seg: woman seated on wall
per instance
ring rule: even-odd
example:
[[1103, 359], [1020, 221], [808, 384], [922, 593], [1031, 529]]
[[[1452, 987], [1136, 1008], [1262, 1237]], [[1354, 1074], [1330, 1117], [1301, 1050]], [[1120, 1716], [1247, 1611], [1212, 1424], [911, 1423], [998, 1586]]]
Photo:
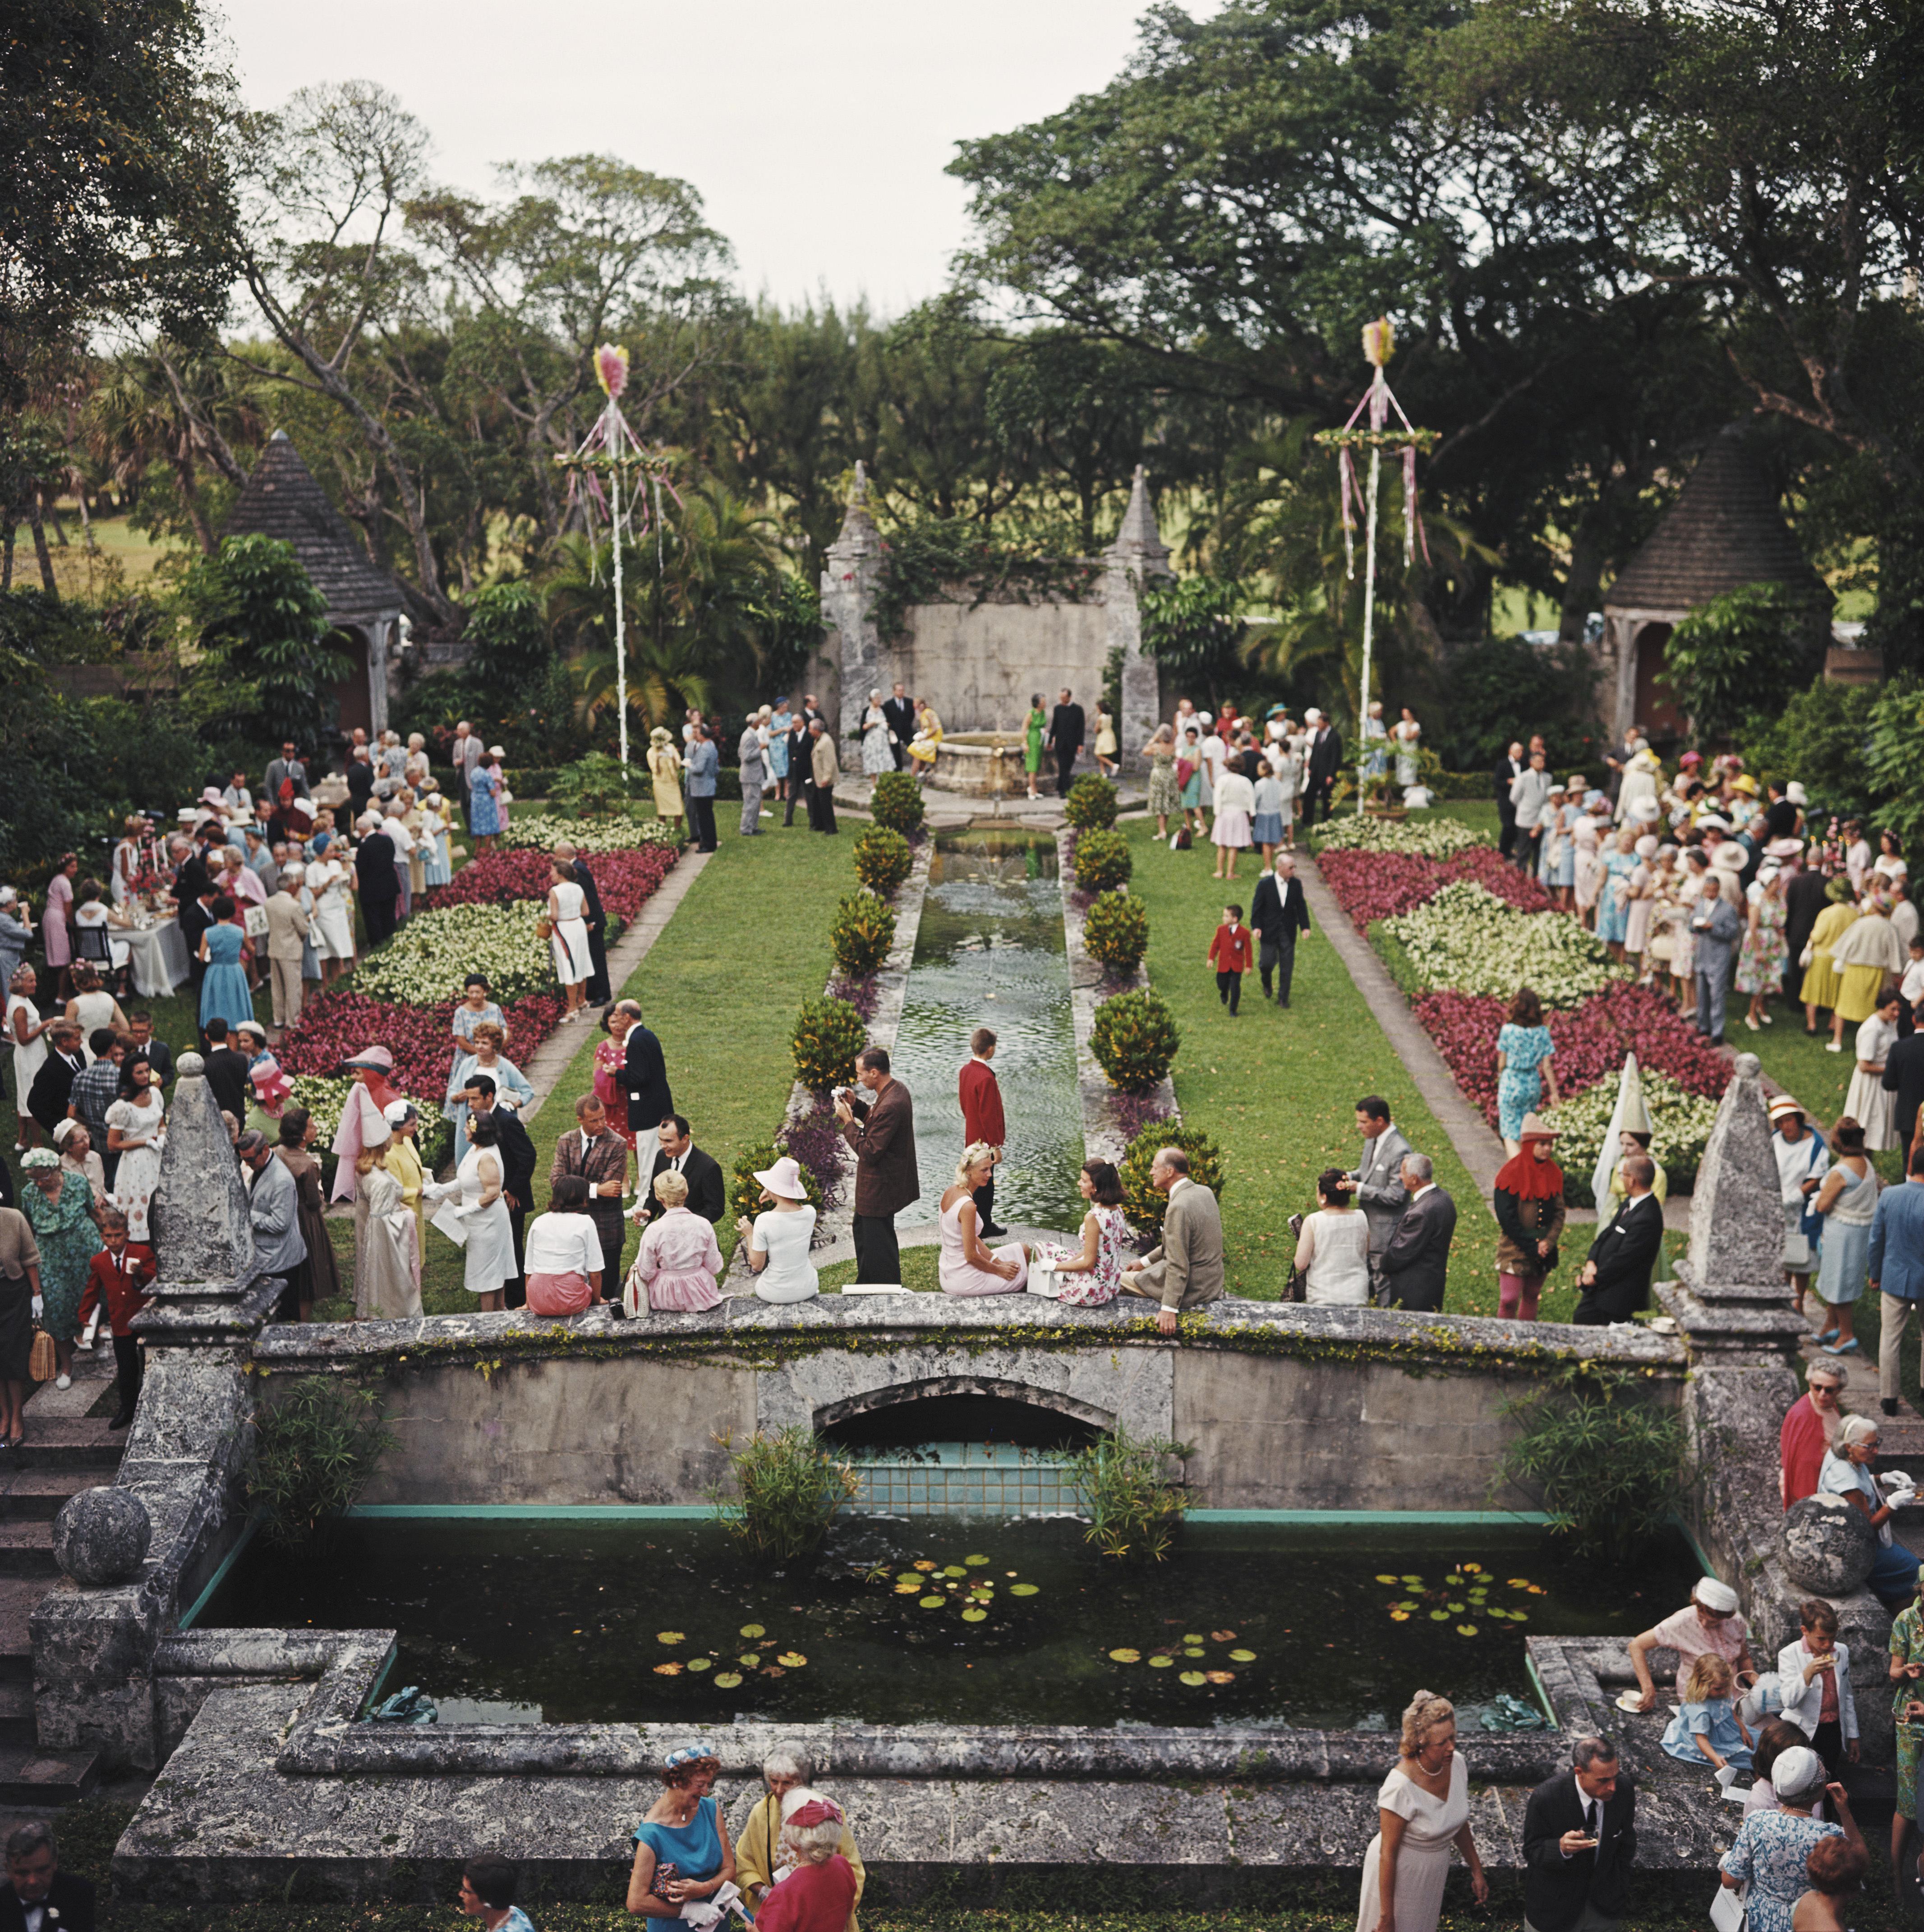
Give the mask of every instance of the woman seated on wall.
[[547, 1317], [568, 1316], [583, 1312], [601, 1298], [604, 1258], [598, 1232], [589, 1214], [589, 1184], [583, 1176], [565, 1174], [553, 1184], [549, 1210], [527, 1225], [524, 1249], [526, 1306], [530, 1313]]
[[1021, 1243], [1011, 1242], [991, 1250], [982, 1244], [975, 1196], [990, 1183], [995, 1163], [995, 1150], [978, 1141], [966, 1147], [955, 1171], [955, 1181], [941, 1196], [940, 1214], [940, 1255], [938, 1274], [942, 1292], [955, 1295], [978, 1295], [1022, 1292], [1026, 1288], [1029, 1254]]
[[724, 1264], [712, 1223], [686, 1208], [688, 1185], [682, 1173], [670, 1168], [655, 1178], [653, 1192], [666, 1210], [649, 1225], [642, 1240], [634, 1269], [646, 1287], [651, 1310], [692, 1312], [713, 1307], [720, 1302], [718, 1283]]
[[689, 1744], [669, 1751], [660, 1772], [665, 1790], [633, 1833], [636, 1847], [625, 1903], [628, 1913], [667, 1920], [679, 1919], [685, 1904], [709, 1898], [736, 1878], [736, 1862], [718, 1800], [710, 1794], [719, 1771], [719, 1761], [700, 1745]]

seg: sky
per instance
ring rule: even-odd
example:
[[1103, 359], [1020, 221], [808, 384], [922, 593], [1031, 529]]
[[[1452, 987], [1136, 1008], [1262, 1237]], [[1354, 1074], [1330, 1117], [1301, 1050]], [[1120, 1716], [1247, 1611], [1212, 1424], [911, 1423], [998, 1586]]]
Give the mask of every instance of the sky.
[[596, 151], [693, 184], [705, 198], [709, 222], [733, 243], [742, 289], [793, 304], [824, 290], [841, 302], [862, 295], [883, 314], [897, 314], [945, 286], [951, 257], [969, 238], [963, 184], [943, 173], [959, 140], [1005, 131], [1105, 86], [1131, 55], [1144, 0], [974, 0], [965, 8], [922, 0], [617, 1], [598, 8], [533, 8], [511, 0], [331, 0], [325, 7], [291, 7], [286, 0], [225, 0], [226, 33], [235, 72], [249, 105], [273, 108], [301, 85], [361, 78], [385, 86], [428, 128], [441, 181], [472, 193], [490, 190], [493, 164]]

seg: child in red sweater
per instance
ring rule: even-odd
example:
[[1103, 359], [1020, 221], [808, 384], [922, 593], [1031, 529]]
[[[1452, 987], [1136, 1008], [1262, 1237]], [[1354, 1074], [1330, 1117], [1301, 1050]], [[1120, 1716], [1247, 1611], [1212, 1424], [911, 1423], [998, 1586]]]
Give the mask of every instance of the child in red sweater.
[[1224, 922], [1217, 928], [1206, 956], [1206, 962], [1215, 964], [1219, 997], [1234, 1017], [1239, 1009], [1242, 976], [1251, 969], [1252, 961], [1251, 937], [1249, 930], [1241, 924], [1244, 910], [1239, 904], [1230, 904], [1224, 908]]
[[121, 1430], [130, 1424], [142, 1384], [143, 1367], [139, 1343], [131, 1331], [131, 1319], [150, 1304], [149, 1290], [155, 1276], [155, 1256], [150, 1246], [129, 1242], [126, 1216], [109, 1206], [100, 1213], [103, 1246], [93, 1257], [79, 1309], [78, 1322], [83, 1330], [95, 1309], [103, 1306], [112, 1335], [118, 1373], [119, 1407], [109, 1427]]

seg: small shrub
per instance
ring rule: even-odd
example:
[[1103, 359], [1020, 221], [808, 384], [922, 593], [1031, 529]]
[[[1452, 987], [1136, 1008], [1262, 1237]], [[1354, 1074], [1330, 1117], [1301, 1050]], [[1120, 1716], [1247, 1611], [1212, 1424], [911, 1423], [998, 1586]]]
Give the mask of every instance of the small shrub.
[[[730, 1198], [731, 1217], [754, 1220], [766, 1205], [762, 1200], [762, 1184], [754, 1178], [757, 1172], [769, 1170], [787, 1150], [768, 1144], [739, 1154], [733, 1164]], [[823, 1205], [823, 1192], [818, 1177], [799, 1162], [807, 1198], [820, 1214]]]
[[394, 1440], [377, 1414], [376, 1395], [327, 1376], [298, 1378], [280, 1405], [260, 1408], [253, 1417], [256, 1438], [254, 1464], [247, 1480], [247, 1496], [269, 1542], [297, 1547], [312, 1538], [325, 1521], [345, 1510], [365, 1484], [381, 1454]]
[[578, 760], [554, 772], [546, 789], [550, 806], [556, 815], [568, 818], [610, 818], [629, 815], [642, 799], [646, 797], [652, 812], [652, 796], [644, 763], [624, 767], [618, 758], [602, 752], [590, 752]]
[[1164, 1460], [1191, 1455], [1194, 1446], [1159, 1439], [1132, 1439], [1119, 1424], [1112, 1437], [1104, 1437], [1066, 1460], [1090, 1518], [1084, 1540], [1098, 1546], [1104, 1556], [1119, 1561], [1159, 1562], [1164, 1560], [1191, 1499], [1185, 1487], [1166, 1474]]
[[1140, 900], [1119, 892], [1105, 892], [1096, 898], [1089, 909], [1085, 922], [1084, 943], [1090, 956], [1115, 973], [1131, 973], [1145, 957], [1149, 938], [1149, 921], [1146, 908]]
[[1118, 797], [1115, 786], [1106, 778], [1097, 773], [1086, 773], [1074, 780], [1065, 800], [1065, 809], [1068, 823], [1080, 830], [1106, 830], [1113, 826], [1117, 814]]
[[1149, 1174], [1156, 1151], [1164, 1146], [1179, 1148], [1190, 1160], [1191, 1178], [1221, 1199], [1226, 1184], [1222, 1151], [1207, 1132], [1173, 1119], [1149, 1121], [1131, 1142], [1119, 1168], [1125, 1213], [1133, 1229], [1150, 1241], [1159, 1240], [1167, 1198], [1150, 1185]]
[[859, 1014], [846, 1002], [828, 998], [814, 998], [803, 1001], [791, 1042], [796, 1078], [813, 1092], [824, 1093], [837, 1086], [852, 1084], [856, 1076], [856, 1057], [866, 1044], [866, 1029]]
[[1112, 1086], [1125, 1091], [1141, 1092], [1157, 1084], [1168, 1072], [1179, 1046], [1180, 1034], [1167, 1005], [1153, 992], [1129, 992], [1104, 1000], [1095, 1010], [1090, 1048]]
[[880, 971], [893, 944], [896, 925], [895, 914], [886, 902], [871, 892], [860, 892], [844, 897], [840, 902], [830, 930], [832, 956], [840, 973], [850, 978], [859, 979]]
[[853, 849], [855, 870], [859, 881], [877, 895], [890, 895], [906, 880], [913, 865], [913, 851], [902, 834], [880, 824], [867, 827], [857, 838]]
[[920, 827], [925, 816], [922, 790], [915, 779], [906, 771], [881, 773], [874, 782], [870, 807], [877, 824], [905, 836]]
[[802, 1555], [822, 1542], [837, 1511], [858, 1493], [860, 1480], [850, 1466], [833, 1458], [809, 1429], [795, 1425], [766, 1435], [758, 1430], [743, 1449], [734, 1450], [728, 1437], [717, 1438], [728, 1450], [736, 1498], [725, 1502], [719, 1489], [709, 1492], [718, 1521], [763, 1558], [779, 1561]]
[[1110, 891], [1126, 884], [1132, 873], [1132, 859], [1125, 836], [1113, 830], [1098, 830], [1081, 832], [1077, 840], [1073, 858], [1077, 886], [1086, 892], [1097, 892]]

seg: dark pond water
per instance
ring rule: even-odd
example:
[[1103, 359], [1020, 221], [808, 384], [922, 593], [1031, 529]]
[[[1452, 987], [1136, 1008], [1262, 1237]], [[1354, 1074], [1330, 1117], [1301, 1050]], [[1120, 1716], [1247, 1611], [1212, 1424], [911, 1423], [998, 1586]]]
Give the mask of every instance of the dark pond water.
[[777, 1570], [748, 1559], [709, 1523], [375, 1520], [345, 1522], [324, 1552], [288, 1556], [251, 1545], [202, 1619], [211, 1625], [396, 1628], [402, 1654], [388, 1689], [418, 1683], [455, 1718], [535, 1721], [823, 1721], [1350, 1726], [1389, 1724], [1419, 1687], [1476, 1707], [1502, 1692], [1531, 1699], [1523, 1647], [1527, 1634], [1633, 1634], [1683, 1603], [1698, 1570], [1680, 1538], [1631, 1571], [1581, 1564], [1533, 1529], [1389, 1526], [1372, 1532], [1197, 1523], [1186, 1527], [1173, 1559], [1147, 1572], [1106, 1565], [1068, 1520], [987, 1526], [942, 1521], [846, 1520], [815, 1562]]
[[899, 1219], [901, 1226], [934, 1221], [964, 1144], [957, 1078], [975, 1028], [986, 1024], [999, 1036], [995, 1064], [1009, 1130], [1004, 1162], [996, 1174], [997, 1222], [1074, 1230], [1083, 1218], [1076, 1178], [1084, 1154], [1056, 848], [1047, 835], [992, 830], [938, 837], [894, 1054], [896, 1071], [914, 1095], [922, 1199]]

